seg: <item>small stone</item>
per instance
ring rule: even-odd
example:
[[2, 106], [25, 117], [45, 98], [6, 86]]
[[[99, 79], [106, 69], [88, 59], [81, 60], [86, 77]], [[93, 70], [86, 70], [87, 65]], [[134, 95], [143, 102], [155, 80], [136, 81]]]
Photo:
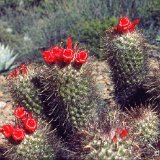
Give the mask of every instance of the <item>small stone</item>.
[[6, 102], [0, 101], [0, 109], [2, 109], [6, 106]]
[[4, 95], [2, 91], [0, 91], [0, 97], [4, 97], [2, 96]]

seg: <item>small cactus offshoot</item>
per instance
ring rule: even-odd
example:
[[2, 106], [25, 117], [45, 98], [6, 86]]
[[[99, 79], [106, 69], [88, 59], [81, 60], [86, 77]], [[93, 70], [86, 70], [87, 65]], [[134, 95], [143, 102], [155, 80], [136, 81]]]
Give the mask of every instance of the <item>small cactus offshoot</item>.
[[138, 106], [130, 111], [129, 110], [130, 126], [131, 126], [133, 130], [132, 132], [134, 135], [138, 135], [136, 137], [140, 143], [144, 144], [149, 143], [155, 143], [158, 138], [160, 134], [159, 129], [159, 121], [158, 114], [155, 109], [153, 109], [151, 105], [145, 105], [147, 106], [140, 105], [142, 106]]
[[101, 135], [100, 137], [95, 137], [91, 143], [89, 144], [91, 152], [88, 155], [86, 159], [87, 160], [131, 160], [139, 155], [138, 152], [135, 152], [136, 147], [133, 141], [131, 141], [133, 140], [128, 138], [128, 129], [117, 128], [115, 132], [112, 137], [110, 136]]
[[12, 95], [12, 96], [16, 103], [24, 105], [27, 109], [32, 111], [39, 115], [42, 113], [42, 109], [41, 102], [38, 96], [38, 91], [36, 90], [33, 82], [38, 73], [37, 70], [39, 65], [33, 64], [28, 65], [22, 64], [20, 66], [15, 69], [11, 71], [8, 77], [9, 81], [9, 89]]

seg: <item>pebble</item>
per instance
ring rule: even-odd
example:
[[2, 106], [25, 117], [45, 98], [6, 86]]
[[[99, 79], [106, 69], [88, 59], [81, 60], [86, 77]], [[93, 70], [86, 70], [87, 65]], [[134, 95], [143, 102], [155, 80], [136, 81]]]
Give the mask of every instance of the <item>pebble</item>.
[[2, 109], [6, 106], [6, 102], [0, 101], [0, 109]]
[[4, 97], [2, 96], [4, 95], [2, 91], [0, 91], [0, 97]]

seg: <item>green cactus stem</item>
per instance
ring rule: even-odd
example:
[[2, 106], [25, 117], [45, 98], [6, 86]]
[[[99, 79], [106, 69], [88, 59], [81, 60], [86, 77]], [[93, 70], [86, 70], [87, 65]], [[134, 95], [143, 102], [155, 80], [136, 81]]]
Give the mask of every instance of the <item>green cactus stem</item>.
[[9, 89], [13, 98], [15, 102], [16, 103], [24, 105], [27, 109], [32, 111], [38, 115], [39, 115], [42, 113], [42, 109], [41, 102], [38, 96], [38, 93], [35, 86], [34, 87], [33, 79], [37, 76], [38, 72], [38, 64], [31, 64], [27, 66], [27, 73], [25, 74], [21, 74], [9, 79]]
[[106, 33], [104, 37], [104, 44], [103, 48], [106, 55], [106, 59], [107, 59], [111, 69], [112, 73], [113, 80], [115, 84], [115, 92], [117, 101], [121, 104], [129, 104], [129, 103], [140, 89], [142, 89], [142, 83], [143, 83], [146, 76], [147, 70], [147, 57], [148, 57], [145, 50], [145, 45], [144, 40], [141, 34], [137, 32], [135, 32], [124, 34], [116, 34], [114, 31], [110, 30], [111, 31], [106, 31]]

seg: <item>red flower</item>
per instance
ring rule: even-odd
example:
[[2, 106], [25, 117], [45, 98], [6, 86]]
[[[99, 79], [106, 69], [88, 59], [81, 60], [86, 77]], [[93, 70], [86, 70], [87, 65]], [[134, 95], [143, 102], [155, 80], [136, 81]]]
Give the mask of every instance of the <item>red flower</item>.
[[16, 73], [15, 70], [16, 69], [12, 70], [9, 74], [8, 78], [11, 79], [16, 77]]
[[123, 129], [122, 128], [118, 128], [117, 127], [116, 132], [118, 135], [121, 134], [121, 133]]
[[6, 138], [10, 138], [12, 136], [13, 126], [10, 124], [5, 124], [7, 125], [3, 125], [0, 130], [1, 133], [2, 131], [2, 133], [5, 137]]
[[26, 74], [27, 72], [27, 66], [26, 68], [25, 64], [21, 64], [19, 69], [18, 67], [14, 69], [9, 73], [9, 77], [7, 78], [11, 79], [23, 74]]
[[112, 142], [114, 142], [114, 144], [117, 140], [117, 136], [115, 134], [113, 138], [112, 137]]
[[51, 54], [55, 56], [55, 60], [58, 62], [60, 62], [62, 59], [62, 54], [64, 49], [60, 47], [56, 46], [51, 49]]
[[88, 57], [88, 51], [86, 50], [82, 51], [80, 51], [80, 52], [76, 54], [76, 57], [75, 62], [79, 64], [81, 64], [85, 63]]
[[139, 23], [139, 19], [134, 20], [132, 24], [129, 19], [127, 17], [123, 17], [119, 19], [118, 25], [114, 27], [114, 30], [118, 33], [126, 33], [130, 31], [131, 32], [133, 32], [135, 30], [135, 26]]
[[67, 40], [67, 49], [64, 49], [62, 56], [63, 57], [63, 61], [67, 63], [69, 63], [73, 60], [74, 56], [74, 49], [72, 47], [72, 40], [70, 36], [69, 36]]
[[74, 56], [74, 51], [71, 49], [64, 49], [62, 56], [63, 57], [63, 61], [67, 63], [69, 63], [73, 60]]
[[14, 112], [15, 117], [19, 119], [21, 119], [27, 115], [27, 113], [24, 109], [24, 107], [17, 107]]
[[23, 129], [21, 128], [14, 128], [12, 134], [12, 138], [16, 141], [22, 141], [24, 138], [25, 137], [25, 133]]
[[15, 72], [16, 76], [19, 76], [21, 73], [18, 67], [16, 69], [15, 67]]
[[126, 129], [122, 130], [122, 131], [119, 136], [120, 136], [121, 139], [125, 138], [128, 134], [128, 129]]
[[20, 66], [21, 74], [26, 74], [27, 72], [27, 68], [25, 64], [21, 64]]
[[38, 122], [33, 118], [30, 117], [28, 118], [24, 121], [24, 127], [28, 132], [33, 133], [37, 128], [37, 126]]
[[42, 56], [47, 63], [51, 63], [55, 62], [56, 58], [55, 60], [55, 56], [51, 50], [46, 50], [48, 51], [44, 51], [42, 54]]
[[[65, 49], [61, 47], [57, 46], [56, 46], [49, 50], [43, 52], [42, 55], [42, 56], [47, 63], [49, 63], [62, 62], [62, 61], [66, 63], [71, 63], [73, 60], [75, 56], [76, 51], [77, 53], [77, 49], [76, 44], [73, 48], [72, 39], [70, 36], [67, 38], [67, 42], [66, 47]], [[76, 63], [82, 64], [85, 63], [88, 57], [88, 52], [86, 49], [85, 51], [81, 51], [78, 53], [77, 54], [76, 59]]]

